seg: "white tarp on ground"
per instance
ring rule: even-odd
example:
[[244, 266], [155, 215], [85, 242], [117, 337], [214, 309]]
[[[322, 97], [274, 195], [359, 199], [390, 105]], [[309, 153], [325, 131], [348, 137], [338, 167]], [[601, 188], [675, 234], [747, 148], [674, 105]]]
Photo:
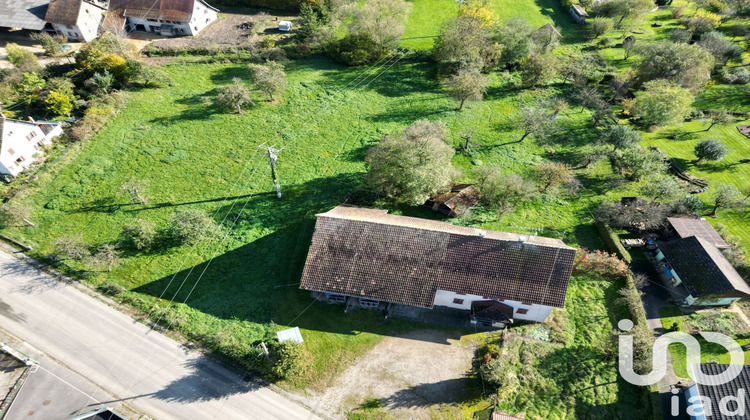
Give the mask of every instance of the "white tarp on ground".
[[298, 327], [295, 327], [290, 329], [279, 331], [277, 333], [277, 337], [279, 342], [290, 341], [294, 341], [300, 343], [304, 342], [302, 337], [301, 333]]

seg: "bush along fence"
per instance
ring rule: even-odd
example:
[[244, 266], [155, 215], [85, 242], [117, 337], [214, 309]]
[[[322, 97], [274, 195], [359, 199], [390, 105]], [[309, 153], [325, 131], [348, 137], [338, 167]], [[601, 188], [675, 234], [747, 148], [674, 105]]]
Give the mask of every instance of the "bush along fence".
[[632, 262], [632, 258], [629, 252], [624, 247], [620, 241], [619, 236], [605, 223], [600, 221], [595, 223], [596, 228], [609, 250], [614, 253], [625, 262], [629, 264]]

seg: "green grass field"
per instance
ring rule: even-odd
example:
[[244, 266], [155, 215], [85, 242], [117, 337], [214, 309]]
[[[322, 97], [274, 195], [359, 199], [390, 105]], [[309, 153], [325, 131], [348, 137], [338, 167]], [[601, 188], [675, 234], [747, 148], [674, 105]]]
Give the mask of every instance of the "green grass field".
[[[458, 151], [453, 163], [463, 170], [462, 181], [472, 181], [475, 168], [487, 164], [531, 177], [531, 167], [546, 159], [569, 162], [592, 148], [598, 133], [590, 127], [589, 113], [576, 105], [570, 85], [555, 84], [534, 90], [519, 90], [511, 78], [492, 73], [492, 84], [483, 103], [469, 103], [462, 113], [435, 80], [434, 67], [428, 62], [401, 60], [392, 65], [346, 69], [321, 56], [286, 63], [290, 85], [280, 104], [260, 103], [239, 116], [216, 109], [211, 103], [216, 87], [249, 75], [243, 64], [176, 64], [164, 67], [176, 82], [170, 87], [130, 92], [129, 105], [98, 134], [44, 175], [16, 199], [32, 206], [34, 227], [4, 229], [4, 233], [33, 245], [35, 256], [45, 258], [54, 251], [53, 240], [63, 235], [79, 234], [93, 246], [116, 241], [123, 224], [142, 218], [164, 227], [175, 209], [202, 208], [222, 224], [224, 234], [192, 248], [185, 246], [146, 252], [125, 251], [122, 262], [112, 273], [87, 272], [82, 264], [70, 261], [70, 269], [96, 285], [108, 280], [130, 290], [120, 298], [148, 313], [155, 302], [175, 317], [175, 329], [210, 348], [240, 358], [251, 350], [250, 345], [287, 326], [299, 326], [315, 361], [311, 374], [291, 386], [325, 387], [349, 362], [376, 344], [382, 335], [415, 328], [414, 324], [383, 320], [371, 313], [343, 314], [340, 308], [315, 303], [297, 287], [314, 223], [314, 215], [359, 196], [364, 179], [366, 150], [385, 136], [423, 118], [446, 121], [457, 149], [466, 133], [472, 135], [472, 152]], [[578, 197], [541, 195], [498, 221], [496, 216], [479, 208], [468, 223], [485, 228], [563, 238], [569, 244], [595, 249], [603, 246], [592, 226], [592, 210], [601, 202], [637, 193], [638, 184], [612, 183], [609, 163], [603, 160], [577, 173], [584, 187]], [[739, 186], [750, 177], [750, 165], [735, 163], [750, 153], [748, 141], [730, 126], [715, 127], [709, 132], [697, 132], [707, 124], [697, 121], [646, 133], [645, 145], [658, 146], [698, 176], [709, 178], [712, 186], [725, 181]], [[570, 316], [576, 326], [576, 347], [564, 348], [572, 355], [579, 350], [594, 354], [583, 343], [603, 346], [613, 326], [612, 292], [578, 281], [570, 288]], [[524, 102], [553, 95], [571, 100], [571, 108], [560, 115], [566, 128], [551, 144], [541, 145], [530, 139], [518, 144], [522, 131], [514, 127], [513, 116]], [[526, 17], [537, 27], [550, 21], [560, 28], [565, 38], [555, 54], [562, 56], [591, 46], [557, 0], [495, 1], [501, 20], [517, 14]], [[608, 369], [589, 390], [579, 382], [564, 392], [572, 408], [559, 409], [562, 418], [579, 413], [621, 413], [638, 404]], [[457, 10], [457, 3], [445, 0], [414, 0], [402, 46], [417, 49], [430, 48], [442, 22]], [[690, 163], [695, 142], [714, 135], [732, 147], [733, 153], [721, 164], [695, 167]], [[741, 109], [749, 103], [734, 86], [716, 85], [700, 96], [696, 105], [710, 108], [714, 102]], [[713, 222], [722, 223], [750, 248], [750, 222], [746, 213], [722, 210]], [[150, 182], [148, 205], [131, 204], [120, 187], [132, 177]], [[276, 163], [284, 197], [276, 199], [263, 144], [283, 148]], [[668, 28], [667, 12], [659, 11], [644, 22], [645, 32], [638, 42], [664, 37], [664, 32], [649, 27], [651, 19], [661, 19]], [[436, 214], [421, 208], [395, 207], [393, 213], [435, 218]], [[626, 67], [619, 48], [607, 48], [604, 53], [620, 70]], [[675, 140], [667, 138], [670, 129], [684, 133]]]

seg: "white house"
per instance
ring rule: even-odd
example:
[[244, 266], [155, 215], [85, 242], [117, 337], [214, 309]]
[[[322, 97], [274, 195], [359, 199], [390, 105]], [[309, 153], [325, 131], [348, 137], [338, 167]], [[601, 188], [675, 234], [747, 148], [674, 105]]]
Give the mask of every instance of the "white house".
[[218, 17], [218, 9], [211, 6], [203, 0], [110, 0], [109, 15], [105, 24], [105, 29], [150, 32], [165, 36], [182, 35], [195, 36]]
[[319, 214], [299, 288], [310, 290], [315, 298], [332, 303], [349, 303], [353, 301], [360, 307], [379, 309], [391, 314], [412, 308], [432, 309], [436, 307], [446, 307], [465, 311], [466, 320], [487, 327], [502, 327], [516, 320], [543, 322], [555, 306], [563, 308], [576, 250], [555, 239], [464, 227], [437, 221], [388, 214], [385, 210], [345, 206], [339, 206], [325, 213]]
[[65, 36], [72, 40], [89, 42], [98, 36], [100, 26], [104, 19], [106, 12], [106, 2], [93, 0], [50, 0], [45, 19], [52, 27], [55, 32]]
[[26, 121], [7, 118], [0, 112], [0, 173], [14, 176], [29, 166], [39, 154], [43, 153], [44, 147], [51, 144], [51, 139], [62, 134], [62, 126], [59, 122], [37, 121]]

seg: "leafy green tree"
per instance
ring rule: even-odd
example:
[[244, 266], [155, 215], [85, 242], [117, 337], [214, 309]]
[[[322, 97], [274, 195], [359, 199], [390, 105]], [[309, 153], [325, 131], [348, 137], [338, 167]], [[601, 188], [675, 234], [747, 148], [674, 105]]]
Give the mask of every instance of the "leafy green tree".
[[598, 16], [606, 16], [615, 19], [614, 27], [618, 28], [622, 27], [624, 23], [628, 23], [633, 24], [638, 22], [651, 10], [656, 6], [653, 0], [610, 0], [605, 2], [599, 2], [594, 5], [594, 10]]
[[65, 94], [57, 92], [53, 90], [48, 93], [45, 102], [46, 109], [50, 112], [57, 116], [68, 116], [73, 109], [74, 105], [70, 97]]
[[715, 192], [713, 196], [713, 208], [710, 215], [715, 216], [717, 213], [719, 208], [729, 208], [736, 207], [741, 204], [741, 194], [737, 188], [730, 184], [720, 184]]
[[455, 151], [449, 144], [447, 125], [441, 122], [432, 123], [426, 120], [420, 120], [397, 135], [387, 136], [379, 143], [369, 149], [366, 159], [368, 170], [366, 178], [367, 184], [374, 190], [396, 201], [414, 205], [420, 204], [450, 184], [457, 174], [456, 169], [450, 163]]
[[653, 201], [672, 202], [681, 196], [684, 196], [685, 191], [675, 180], [671, 175], [661, 175], [660, 176], [650, 177], [645, 184], [640, 187], [639, 191], [642, 196], [650, 199]]
[[306, 42], [320, 31], [322, 24], [320, 17], [312, 2], [305, 1], [300, 6], [298, 30], [296, 35], [301, 42]]
[[217, 235], [220, 231], [220, 226], [208, 215], [203, 211], [196, 209], [186, 209], [175, 212], [170, 219], [169, 226], [165, 231], [166, 237], [176, 241], [181, 244], [193, 245], [207, 238]]
[[633, 113], [640, 118], [640, 122], [647, 127], [667, 125], [683, 121], [686, 116], [689, 115], [694, 97], [690, 91], [676, 84], [662, 79], [647, 82], [644, 86], [644, 90], [638, 93], [633, 104]]
[[157, 231], [152, 221], [144, 219], [138, 219], [124, 225], [120, 234], [120, 239], [127, 245], [139, 250], [148, 249], [154, 245], [157, 237]]
[[287, 86], [286, 74], [282, 65], [276, 62], [270, 62], [262, 65], [258, 64], [250, 64], [252, 82], [257, 89], [269, 96], [271, 101], [275, 101], [275, 95], [279, 95], [284, 92]]
[[717, 65], [725, 65], [729, 59], [741, 59], [742, 49], [738, 44], [726, 38], [723, 33], [716, 31], [711, 31], [703, 34], [697, 44], [699, 46], [710, 53], [714, 58]]
[[458, 111], [462, 111], [465, 101], [481, 101], [487, 88], [488, 80], [486, 76], [482, 75], [479, 71], [473, 70], [460, 70], [458, 73], [448, 78], [445, 83], [449, 93], [452, 97], [460, 101]]
[[507, 20], [504, 24], [500, 26], [497, 32], [497, 41], [502, 47], [499, 63], [503, 66], [513, 66], [519, 63], [533, 52], [535, 47], [532, 37], [533, 28], [527, 20], [519, 17], [514, 17]]
[[515, 116], [516, 124], [523, 129], [523, 135], [517, 142], [521, 142], [530, 135], [532, 135], [542, 142], [547, 141], [550, 136], [556, 132], [559, 126], [557, 119], [558, 115], [564, 107], [563, 102], [548, 100], [540, 100], [528, 103], [522, 106], [520, 112]]
[[403, 0], [371, 0], [361, 4], [355, 3], [349, 4], [346, 10], [348, 15], [344, 21], [346, 25], [348, 34], [369, 36], [382, 52], [388, 53], [397, 47], [405, 30], [405, 25], [409, 10], [411, 5]]
[[21, 95], [23, 100], [26, 104], [30, 104], [39, 100], [39, 96], [42, 92], [46, 85], [45, 80], [41, 78], [35, 73], [27, 73], [23, 73], [23, 80], [17, 85], [17, 89]]
[[593, 17], [595, 18], [588, 19], [586, 23], [594, 39], [598, 38], [599, 36], [603, 35], [608, 32], [612, 29], [614, 24], [611, 19], [604, 17]]
[[723, 109], [719, 110], [713, 110], [709, 111], [709, 115], [710, 125], [703, 131], [710, 131], [712, 127], [718, 124], [720, 125], [729, 123], [734, 120], [730, 113]]
[[497, 213], [500, 218], [506, 213], [512, 212], [518, 205], [531, 199], [534, 195], [536, 189], [533, 183], [524, 179], [519, 175], [515, 173], [504, 174], [499, 168], [493, 167], [481, 167], [475, 171], [475, 176], [478, 181], [477, 185], [479, 190], [482, 202]]
[[560, 31], [551, 24], [547, 23], [533, 32], [531, 36], [538, 52], [542, 54], [545, 54], [557, 48], [562, 37]]
[[665, 156], [659, 152], [646, 149], [639, 147], [630, 147], [632, 148], [618, 150], [612, 154], [613, 169], [618, 173], [623, 174], [631, 180], [637, 181], [646, 176], [653, 176], [666, 173], [668, 165]]
[[218, 93], [216, 97], [216, 102], [219, 107], [236, 109], [238, 113], [242, 113], [242, 106], [249, 104], [254, 105], [254, 103], [251, 98], [249, 90], [239, 78], [233, 78], [232, 84], [226, 85], [218, 88]]
[[637, 49], [640, 56], [635, 68], [639, 83], [645, 83], [658, 79], [666, 79], [676, 83], [685, 88], [695, 91], [704, 85], [710, 78], [711, 71], [713, 67], [714, 59], [710, 53], [696, 45], [677, 43], [664, 41], [643, 45]]
[[542, 162], [535, 167], [534, 170], [535, 179], [542, 184], [542, 192], [547, 192], [550, 187], [554, 189], [560, 187], [567, 187], [577, 185], [575, 176], [571, 168], [566, 164], [554, 162]]
[[613, 146], [613, 151], [620, 149], [626, 149], [636, 147], [640, 144], [642, 137], [638, 131], [629, 126], [616, 124], [610, 126], [602, 132], [600, 139], [603, 143], [608, 144]]
[[546, 84], [557, 75], [557, 64], [558, 58], [548, 54], [541, 54], [535, 53], [523, 60], [520, 65], [520, 71], [523, 85], [526, 87], [533, 87]]
[[448, 20], [442, 27], [433, 49], [433, 55], [442, 74], [453, 74], [461, 70], [482, 70], [494, 66], [500, 56], [501, 46], [493, 41], [491, 37], [491, 32], [482, 27], [480, 21], [471, 16], [460, 14], [454, 19]]
[[694, 153], [697, 158], [696, 165], [700, 164], [705, 160], [716, 161], [720, 161], [729, 154], [730, 150], [725, 144], [718, 140], [713, 138], [709, 138], [701, 141], [694, 147]]

